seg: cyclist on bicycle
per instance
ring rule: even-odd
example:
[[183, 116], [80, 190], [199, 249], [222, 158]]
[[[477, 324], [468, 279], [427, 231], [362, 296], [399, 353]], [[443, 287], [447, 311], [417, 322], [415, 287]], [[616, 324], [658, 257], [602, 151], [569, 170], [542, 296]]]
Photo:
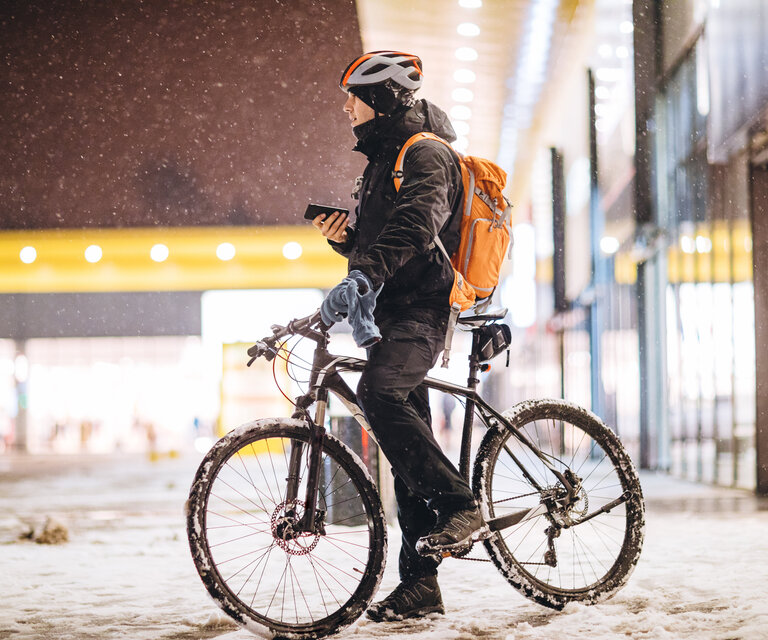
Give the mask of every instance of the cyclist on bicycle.
[[335, 250], [348, 258], [348, 266], [355, 279], [379, 291], [373, 316], [383, 338], [368, 350], [368, 360], [357, 389], [359, 401], [383, 451], [393, 468], [402, 540], [399, 561], [400, 585], [385, 599], [372, 605], [366, 614], [375, 621], [393, 620], [445, 612], [436, 576], [442, 550], [457, 550], [465, 546], [484, 524], [470, 487], [451, 461], [443, 453], [432, 431], [428, 391], [421, 383], [443, 349], [449, 314], [448, 299], [454, 276], [450, 263], [433, 242], [438, 234], [449, 255], [458, 247], [463, 189], [457, 155], [439, 141], [423, 140], [408, 151], [399, 192], [394, 187], [393, 174], [396, 158], [405, 141], [418, 131], [430, 131], [449, 141], [457, 139], [445, 112], [425, 100], [416, 101], [413, 94], [422, 84], [422, 62], [417, 56], [399, 52], [379, 51], [357, 57], [343, 72], [339, 86], [348, 94], [343, 109], [349, 116], [357, 142], [354, 149], [369, 158], [359, 190], [354, 226], [339, 212], [316, 218], [314, 223]]

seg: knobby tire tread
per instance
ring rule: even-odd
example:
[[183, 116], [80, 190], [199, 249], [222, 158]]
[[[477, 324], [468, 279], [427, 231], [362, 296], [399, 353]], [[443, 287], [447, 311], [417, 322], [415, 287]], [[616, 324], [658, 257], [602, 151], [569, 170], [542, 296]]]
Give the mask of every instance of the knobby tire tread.
[[[483, 542], [492, 561], [512, 586], [527, 597], [549, 608], [562, 609], [568, 602], [577, 601], [592, 604], [608, 599], [626, 584], [639, 559], [644, 535], [644, 504], [639, 479], [633, 464], [617, 436], [595, 415], [586, 409], [562, 400], [538, 400], [520, 403], [503, 414], [509, 424], [521, 427], [536, 420], [562, 420], [578, 427], [590, 436], [607, 454], [622, 483], [622, 489], [631, 491], [633, 496], [625, 503], [627, 511], [627, 524], [619, 556], [608, 572], [596, 585], [584, 590], [569, 590], [552, 587], [536, 579], [521, 567], [507, 548], [499, 531]], [[473, 490], [486, 518], [489, 517], [490, 485], [496, 460], [509, 434], [506, 424], [497, 424], [488, 431], [481, 442], [473, 469]]]
[[343, 606], [323, 619], [305, 624], [280, 623], [273, 620], [268, 621], [236, 597], [224, 583], [210, 554], [205, 531], [205, 515], [209, 492], [218, 472], [233, 455], [249, 444], [265, 438], [290, 438], [310, 442], [311, 432], [306, 423], [293, 419], [276, 418], [257, 420], [238, 427], [218, 441], [203, 459], [193, 482], [187, 504], [187, 530], [190, 547], [196, 568], [207, 590], [217, 604], [231, 617], [240, 624], [247, 627], [253, 625], [270, 628], [277, 638], [290, 638], [296, 640], [309, 640], [335, 633], [357, 620], [373, 599], [383, 575], [387, 549], [386, 528], [382, 506], [376, 487], [360, 459], [343, 443], [334, 436], [326, 433], [322, 452], [337, 463], [355, 483], [373, 530], [371, 550], [364, 576], [353, 595]]

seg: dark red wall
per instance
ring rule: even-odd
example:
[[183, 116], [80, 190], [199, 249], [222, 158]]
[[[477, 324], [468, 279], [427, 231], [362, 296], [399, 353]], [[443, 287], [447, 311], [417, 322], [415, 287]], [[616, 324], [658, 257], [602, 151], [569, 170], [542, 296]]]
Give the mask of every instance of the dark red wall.
[[348, 204], [352, 183], [363, 162], [350, 151], [355, 141], [342, 108], [344, 97], [337, 84], [342, 69], [362, 49], [354, 0], [246, 0], [234, 1], [134, 0], [112, 1], [0, 0], [0, 229], [57, 227], [298, 223], [307, 201]]

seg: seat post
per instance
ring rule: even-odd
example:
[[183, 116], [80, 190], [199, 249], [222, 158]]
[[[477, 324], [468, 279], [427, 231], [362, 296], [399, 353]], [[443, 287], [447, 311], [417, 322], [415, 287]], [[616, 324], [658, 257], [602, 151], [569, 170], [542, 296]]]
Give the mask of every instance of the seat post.
[[[459, 470], [463, 477], [469, 481], [470, 479], [470, 473], [469, 466], [471, 454], [471, 444], [474, 415], [475, 402], [473, 396], [468, 396], [466, 401], [460, 453]], [[479, 368], [478, 352], [479, 342], [479, 335], [477, 331], [472, 329], [472, 346], [469, 358], [469, 372], [466, 386], [474, 391], [480, 382], [477, 376]]]

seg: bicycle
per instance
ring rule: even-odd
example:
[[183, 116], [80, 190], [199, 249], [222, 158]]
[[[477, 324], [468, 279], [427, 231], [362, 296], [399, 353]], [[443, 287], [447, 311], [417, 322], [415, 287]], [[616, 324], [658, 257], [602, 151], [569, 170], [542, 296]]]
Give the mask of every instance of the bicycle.
[[[360, 617], [375, 595], [383, 574], [387, 548], [386, 524], [377, 488], [358, 456], [324, 427], [329, 393], [337, 397], [362, 427], [371, 431], [352, 391], [339, 372], [361, 372], [366, 360], [330, 354], [328, 329], [317, 314], [272, 327], [273, 333], [248, 349], [249, 365], [259, 356], [274, 361], [286, 340], [297, 335], [315, 342], [308, 392], [296, 399], [293, 417], [253, 420], [222, 437], [205, 456], [192, 483], [187, 512], [188, 537], [195, 565], [208, 592], [226, 613], [253, 632], [287, 638], [315, 639], [337, 632]], [[492, 535], [482, 541], [491, 561], [518, 592], [545, 606], [559, 610], [572, 600], [592, 604], [610, 597], [625, 584], [640, 556], [644, 529], [644, 501], [635, 468], [616, 435], [594, 413], [562, 400], [526, 400], [501, 414], [478, 395], [478, 373], [487, 369], [489, 329], [507, 313], [503, 311], [458, 320], [472, 335], [467, 386], [427, 377], [427, 387], [466, 399], [458, 469], [469, 480], [473, 424], [476, 416], [486, 429], [472, 466], [471, 485]]]

